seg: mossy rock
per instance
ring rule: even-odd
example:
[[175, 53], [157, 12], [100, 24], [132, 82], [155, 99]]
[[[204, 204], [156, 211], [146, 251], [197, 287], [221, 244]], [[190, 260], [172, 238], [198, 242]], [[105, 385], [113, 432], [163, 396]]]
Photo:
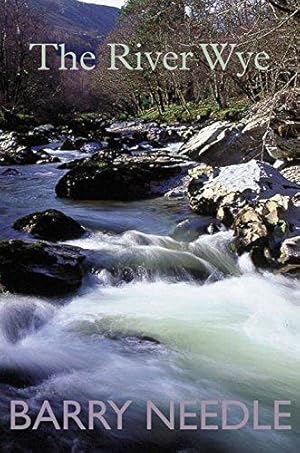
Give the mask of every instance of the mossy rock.
[[50, 209], [42, 212], [37, 212], [26, 216], [16, 221], [13, 226], [14, 229], [28, 233], [37, 238], [52, 241], [61, 241], [75, 239], [81, 237], [86, 231], [75, 220], [61, 212], [53, 209]]
[[9, 241], [0, 241], [0, 285], [3, 290], [9, 291], [14, 293], [27, 294], [51, 297], [64, 295], [76, 290], [81, 286], [84, 270], [82, 264], [85, 258], [80, 249], [75, 247], [52, 245], [41, 242], [32, 243], [15, 240]]

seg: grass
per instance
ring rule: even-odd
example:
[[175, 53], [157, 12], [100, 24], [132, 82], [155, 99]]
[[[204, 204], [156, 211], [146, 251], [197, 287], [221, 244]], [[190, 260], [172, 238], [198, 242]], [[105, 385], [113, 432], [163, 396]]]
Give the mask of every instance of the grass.
[[178, 105], [171, 105], [161, 115], [157, 108], [153, 108], [145, 111], [139, 116], [146, 121], [155, 121], [168, 123], [181, 122], [200, 121], [198, 122], [204, 121], [210, 118], [218, 120], [238, 120], [249, 107], [249, 103], [244, 99], [241, 100], [231, 101], [227, 107], [223, 109], [217, 109], [215, 104], [210, 101], [206, 101], [199, 104], [189, 103], [187, 104], [188, 110]]

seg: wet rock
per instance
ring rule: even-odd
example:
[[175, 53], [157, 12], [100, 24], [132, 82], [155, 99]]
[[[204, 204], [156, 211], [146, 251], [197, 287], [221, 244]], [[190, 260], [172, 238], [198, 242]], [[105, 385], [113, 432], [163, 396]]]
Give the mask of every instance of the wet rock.
[[121, 155], [115, 158], [113, 156], [111, 161], [107, 158], [101, 158], [100, 155], [84, 161], [67, 173], [58, 183], [56, 187], [56, 192], [59, 197], [77, 199], [122, 200], [136, 200], [159, 196], [164, 194], [173, 187], [177, 186], [185, 175], [192, 164], [189, 160], [172, 155], [166, 152], [156, 152], [149, 154], [141, 154], [137, 156], [125, 155]]
[[171, 237], [178, 241], [190, 242], [196, 240], [200, 235], [207, 234], [212, 234], [222, 230], [222, 224], [217, 220], [211, 217], [202, 217], [198, 218], [196, 217], [191, 219], [187, 219], [179, 223], [171, 234]]
[[254, 161], [236, 166], [222, 167], [211, 172], [202, 168], [197, 172], [197, 168], [190, 171], [193, 175], [189, 188], [189, 198], [192, 209], [202, 215], [212, 215], [228, 227], [233, 228], [235, 235], [235, 248], [239, 255], [248, 251], [256, 265], [263, 267], [267, 266], [280, 267], [279, 256], [280, 247], [284, 240], [290, 236], [297, 234], [300, 228], [299, 208], [296, 204], [296, 197], [300, 187], [284, 178], [279, 171], [268, 164]]
[[[105, 163], [110, 164], [116, 159], [120, 157], [124, 153], [121, 151], [109, 149], [103, 150], [97, 152], [90, 157], [77, 159], [73, 160], [74, 161], [67, 162], [57, 167], [64, 170], [69, 169], [80, 168], [78, 167], [86, 168], [95, 165], [100, 165], [100, 163]], [[128, 152], [128, 156], [132, 155]]]
[[3, 289], [14, 293], [27, 294], [51, 297], [64, 295], [76, 290], [81, 286], [83, 275], [83, 262], [85, 257], [77, 247], [52, 245], [40, 242], [33, 243], [14, 240], [10, 241], [0, 241], [0, 284]]
[[53, 209], [50, 209], [42, 212], [37, 212], [26, 216], [16, 221], [13, 226], [14, 229], [28, 233], [37, 238], [52, 241], [61, 241], [75, 239], [81, 237], [86, 231], [75, 220], [61, 212]]
[[79, 150], [84, 147], [89, 140], [85, 137], [79, 137], [71, 136], [67, 138], [63, 141], [63, 142], [59, 148], [61, 151], [68, 150], [68, 151], [75, 150]]
[[98, 151], [103, 150], [108, 148], [108, 143], [106, 142], [92, 141], [94, 142], [89, 141], [81, 146], [80, 149], [81, 152], [90, 153], [94, 153]]
[[28, 165], [39, 164], [56, 163], [61, 162], [59, 158], [51, 156], [51, 155], [44, 151], [40, 152], [35, 152], [28, 148], [24, 148], [20, 147], [13, 150], [7, 151], [3, 154], [0, 155], [0, 165], [4, 166], [17, 165]]
[[17, 169], [11, 168], [9, 168], [5, 170], [1, 173], [1, 176], [19, 176], [21, 175], [21, 171], [20, 173]]
[[43, 150], [42, 151], [38, 151], [35, 153], [38, 159], [36, 162], [36, 164], [41, 164], [56, 163], [60, 163], [61, 161], [61, 159], [56, 156], [53, 156], [51, 155], [47, 152]]
[[292, 237], [285, 240], [281, 245], [279, 261], [283, 265], [282, 272], [295, 273], [300, 274], [300, 236], [295, 236], [297, 237]]
[[179, 185], [175, 187], [170, 190], [164, 195], [165, 197], [175, 199], [173, 198], [181, 199], [186, 198], [188, 192], [188, 188], [190, 179], [188, 175], [186, 177], [182, 178]]
[[268, 200], [262, 200], [254, 207], [248, 205], [239, 212], [234, 220], [233, 227], [236, 239], [235, 244], [238, 254], [249, 252], [255, 264], [261, 267], [265, 267], [269, 264], [273, 264], [271, 257], [277, 258], [280, 246], [289, 230], [287, 215], [289, 202], [289, 198], [277, 195]]
[[107, 332], [107, 337], [113, 340], [122, 341], [125, 343], [128, 343], [128, 345], [135, 346], [143, 346], [147, 348], [148, 347], [161, 345], [160, 341], [152, 337], [144, 335], [127, 335], [121, 332]]

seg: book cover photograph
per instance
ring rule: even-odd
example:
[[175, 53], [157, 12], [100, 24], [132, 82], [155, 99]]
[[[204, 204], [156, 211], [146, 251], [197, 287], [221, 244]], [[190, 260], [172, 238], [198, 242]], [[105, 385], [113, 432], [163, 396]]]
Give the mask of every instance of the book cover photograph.
[[300, 0], [0, 0], [0, 453], [299, 453], [300, 447]]

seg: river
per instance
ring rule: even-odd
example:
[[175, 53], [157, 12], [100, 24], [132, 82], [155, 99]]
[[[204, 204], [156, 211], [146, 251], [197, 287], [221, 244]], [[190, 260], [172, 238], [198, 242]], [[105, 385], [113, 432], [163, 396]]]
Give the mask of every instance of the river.
[[[178, 242], [169, 236], [180, 221], [192, 215], [185, 203], [163, 198], [129, 203], [105, 202], [79, 202], [55, 198], [54, 186], [64, 172], [51, 165], [19, 167], [20, 176], [0, 176], [1, 203], [0, 207], [1, 237], [26, 239], [25, 235], [11, 229], [13, 221], [25, 214], [49, 208], [56, 208], [73, 217], [91, 232], [88, 236], [67, 243], [85, 248], [94, 264], [94, 274], [86, 278], [80, 292], [64, 300], [49, 301], [39, 298], [4, 294], [0, 296], [0, 330], [1, 430], [3, 451], [105, 451], [210, 452], [299, 452], [300, 411], [299, 392], [300, 360], [300, 282], [283, 276], [257, 272], [246, 257], [237, 260], [230, 250], [231, 233], [226, 232], [202, 236], [193, 242]], [[272, 423], [273, 400], [291, 400], [292, 431], [255, 431], [250, 424], [239, 431], [170, 431], [159, 422], [151, 432], [145, 430], [145, 400], [152, 400], [166, 413], [169, 400], [240, 400], [250, 408], [254, 400], [259, 400], [261, 423]], [[43, 400], [49, 400], [59, 415], [61, 400], [76, 400], [84, 404], [89, 400], [113, 400], [121, 404], [132, 399], [134, 403], [126, 417], [123, 431], [80, 431], [73, 429], [60, 433], [45, 427], [38, 432], [11, 432], [7, 429], [8, 407], [10, 399], [26, 400], [34, 413]], [[138, 272], [131, 283], [118, 284], [109, 272], [101, 270], [102, 263], [110, 262], [116, 267], [134, 264]], [[22, 386], [10, 386], [5, 377], [9, 373], [26, 376], [27, 383]]]

